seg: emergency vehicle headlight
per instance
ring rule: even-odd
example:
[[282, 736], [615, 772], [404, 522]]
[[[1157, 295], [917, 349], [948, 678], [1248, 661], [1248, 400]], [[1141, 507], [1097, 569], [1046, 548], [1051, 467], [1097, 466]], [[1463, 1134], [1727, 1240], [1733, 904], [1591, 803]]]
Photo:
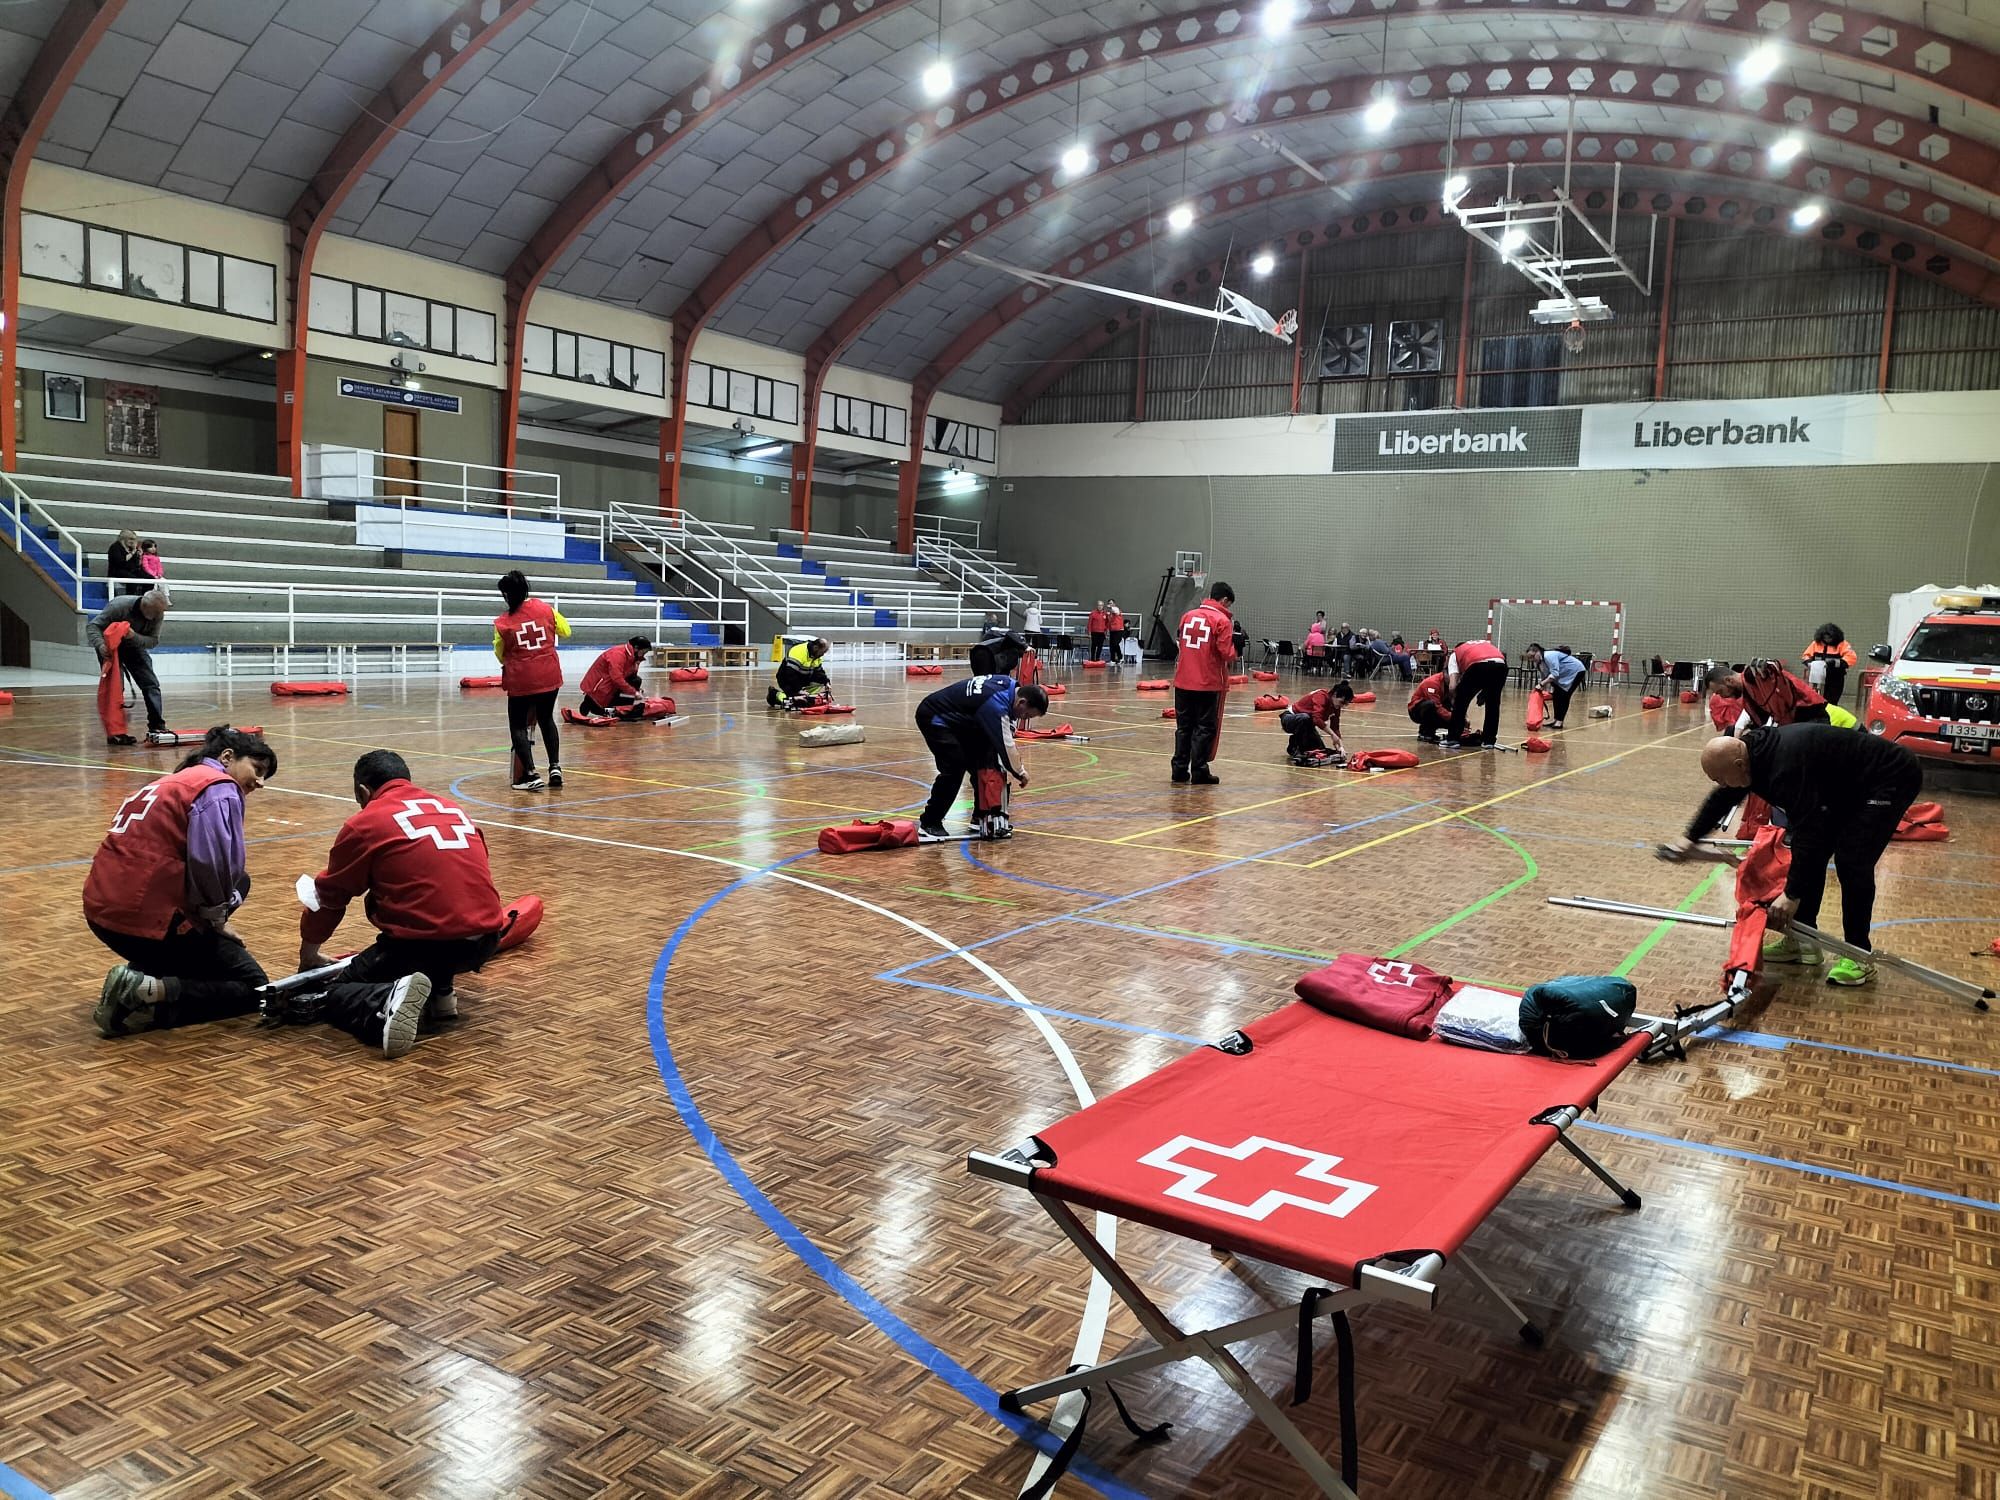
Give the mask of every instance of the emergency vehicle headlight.
[[1884, 721], [1878, 719], [1871, 722], [1868, 727], [1869, 732], [1878, 736], [1884, 733], [1886, 727]]
[[1906, 707], [1914, 709], [1916, 705], [1916, 697], [1914, 688], [1910, 683], [1892, 674], [1885, 673], [1876, 680], [1875, 689], [1885, 697]]

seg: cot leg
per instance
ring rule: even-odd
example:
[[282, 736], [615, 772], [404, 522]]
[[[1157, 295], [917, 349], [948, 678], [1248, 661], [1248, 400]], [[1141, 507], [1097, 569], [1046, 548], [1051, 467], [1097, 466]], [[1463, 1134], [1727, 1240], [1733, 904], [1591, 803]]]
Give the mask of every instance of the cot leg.
[[1638, 1194], [1621, 1183], [1597, 1160], [1568, 1136], [1567, 1131], [1558, 1134], [1559, 1143], [1618, 1197], [1626, 1208], [1635, 1210], [1641, 1207], [1642, 1201]]
[[1544, 1333], [1528, 1316], [1480, 1267], [1475, 1260], [1469, 1257], [1461, 1250], [1455, 1262], [1466, 1271], [1485, 1293], [1501, 1305], [1518, 1323], [1520, 1337], [1532, 1347], [1541, 1347], [1544, 1342]]

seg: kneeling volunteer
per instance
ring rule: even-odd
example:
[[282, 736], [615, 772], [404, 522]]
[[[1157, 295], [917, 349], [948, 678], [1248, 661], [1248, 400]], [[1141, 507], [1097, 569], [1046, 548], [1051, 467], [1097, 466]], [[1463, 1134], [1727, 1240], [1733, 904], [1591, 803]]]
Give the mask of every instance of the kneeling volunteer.
[[278, 757], [260, 736], [217, 725], [175, 771], [139, 789], [121, 805], [93, 858], [83, 891], [83, 909], [92, 933], [125, 961], [107, 974], [93, 1017], [100, 1035], [109, 1038], [144, 1029], [177, 1027], [244, 1014], [258, 1009], [257, 989], [268, 979], [230, 922], [249, 891], [243, 828], [245, 798], [277, 773]]
[[587, 717], [605, 717], [621, 710], [634, 710], [643, 696], [639, 680], [640, 667], [651, 645], [645, 637], [633, 636], [624, 645], [611, 647], [600, 654], [586, 672], [581, 684], [582, 700], [578, 712]]
[[453, 987], [455, 975], [479, 969], [494, 952], [507, 919], [491, 877], [484, 835], [459, 806], [412, 783], [406, 762], [393, 751], [375, 749], [358, 758], [353, 771], [353, 795], [360, 809], [340, 828], [324, 871], [298, 883], [306, 910], [301, 917], [300, 971], [323, 966], [321, 947], [337, 929], [350, 901], [366, 892], [366, 915], [379, 934], [372, 945], [357, 955], [326, 993], [319, 1017], [396, 1058], [410, 1050], [428, 1003], [432, 1019], [453, 1019], [458, 1013]]
[[[915, 714], [916, 726], [933, 754], [938, 773], [920, 819], [919, 832], [926, 838], [948, 837], [943, 820], [957, 798], [966, 774], [994, 770], [1013, 777], [1022, 788], [1029, 784], [1014, 738], [1015, 727], [1047, 712], [1048, 698], [1039, 686], [1019, 687], [1010, 676], [974, 676], [947, 685], [924, 697]], [[998, 813], [998, 807], [975, 807], [975, 814]]]
[[1332, 740], [1331, 751], [1337, 755], [1344, 750], [1340, 732], [1341, 709], [1353, 701], [1354, 692], [1349, 682], [1343, 680], [1299, 698], [1279, 719], [1280, 727], [1288, 733], [1288, 758], [1293, 764], [1306, 765], [1321, 761], [1329, 754], [1329, 747], [1320, 737], [1319, 730], [1324, 729]]
[[823, 664], [831, 645], [822, 637], [796, 643], [785, 651], [777, 666], [774, 683], [767, 691], [767, 707], [782, 707], [811, 687], [830, 689], [830, 683]]
[[1450, 695], [1445, 672], [1439, 671], [1424, 678], [1417, 684], [1410, 697], [1407, 706], [1410, 719], [1417, 726], [1419, 738], [1427, 743], [1438, 743], [1441, 731], [1447, 728], [1450, 721]]

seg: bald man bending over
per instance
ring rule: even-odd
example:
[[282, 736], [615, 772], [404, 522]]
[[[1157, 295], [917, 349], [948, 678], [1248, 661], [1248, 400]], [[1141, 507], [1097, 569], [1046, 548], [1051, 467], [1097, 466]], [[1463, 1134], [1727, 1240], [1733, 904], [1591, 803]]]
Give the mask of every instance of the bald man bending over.
[[[1701, 769], [1716, 786], [1681, 837], [1662, 847], [1665, 857], [1678, 857], [1721, 824], [1746, 793], [1753, 792], [1787, 813], [1793, 859], [1784, 894], [1768, 908], [1775, 935], [1767, 937], [1763, 957], [1768, 962], [1817, 966], [1824, 957], [1816, 945], [1787, 930], [1793, 921], [1816, 927], [1830, 858], [1841, 881], [1843, 936], [1849, 946], [1870, 951], [1875, 866], [1921, 786], [1920, 762], [1910, 750], [1868, 734], [1818, 722], [1747, 728], [1739, 738], [1715, 737], [1701, 751]], [[1842, 957], [1828, 971], [1828, 982], [1845, 986], [1865, 985], [1875, 977], [1874, 965]]]

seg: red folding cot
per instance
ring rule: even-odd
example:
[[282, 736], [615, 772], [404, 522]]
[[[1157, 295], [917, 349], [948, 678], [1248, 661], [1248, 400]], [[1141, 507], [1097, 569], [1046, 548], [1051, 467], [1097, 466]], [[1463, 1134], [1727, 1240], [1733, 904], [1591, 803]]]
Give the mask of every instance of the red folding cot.
[[[1539, 1330], [1462, 1250], [1467, 1238], [1552, 1145], [1560, 1144], [1633, 1210], [1641, 1201], [1570, 1137], [1569, 1127], [1652, 1041], [1651, 1031], [1634, 1032], [1611, 1054], [1585, 1062], [1489, 1052], [1430, 1039], [1412, 1040], [1335, 1017], [1301, 1000], [1072, 1114], [1004, 1154], [973, 1153], [967, 1162], [973, 1174], [1027, 1190], [1133, 1313], [1155, 1345], [1007, 1392], [1001, 1404], [1012, 1411], [1163, 1364], [1198, 1358], [1213, 1367], [1327, 1496], [1352, 1497], [1356, 1471], [1349, 1368], [1342, 1367], [1343, 1463], [1337, 1473], [1228, 1350], [1232, 1343], [1282, 1330], [1298, 1332], [1303, 1395], [1311, 1324], [1325, 1312], [1346, 1350], [1348, 1310], [1381, 1299], [1430, 1308], [1443, 1264], [1453, 1260], [1519, 1321], [1523, 1338], [1540, 1343]], [[1215, 1328], [1178, 1328], [1081, 1221], [1076, 1209], [1096, 1210], [1324, 1280], [1292, 1304]], [[1080, 1417], [1052, 1474], [1081, 1439]]]

